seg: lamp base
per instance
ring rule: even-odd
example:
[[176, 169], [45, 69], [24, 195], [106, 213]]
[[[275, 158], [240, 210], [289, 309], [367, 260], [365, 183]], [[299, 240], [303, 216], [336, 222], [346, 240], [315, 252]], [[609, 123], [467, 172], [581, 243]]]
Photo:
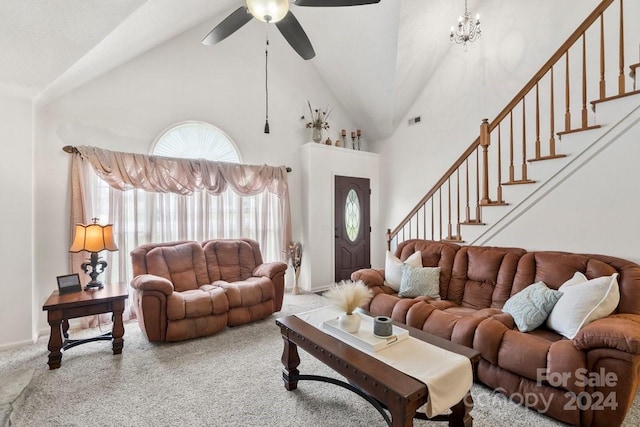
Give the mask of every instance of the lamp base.
[[92, 280], [86, 284], [84, 289], [88, 291], [93, 290], [98, 290], [103, 288], [104, 286], [102, 282]]
[[101, 259], [99, 261], [97, 252], [92, 252], [91, 254], [90, 261], [82, 264], [81, 267], [84, 272], [90, 276], [91, 281], [86, 284], [84, 290], [95, 290], [102, 289], [103, 285], [101, 281], [97, 280], [98, 275], [104, 271], [107, 266], [107, 262]]

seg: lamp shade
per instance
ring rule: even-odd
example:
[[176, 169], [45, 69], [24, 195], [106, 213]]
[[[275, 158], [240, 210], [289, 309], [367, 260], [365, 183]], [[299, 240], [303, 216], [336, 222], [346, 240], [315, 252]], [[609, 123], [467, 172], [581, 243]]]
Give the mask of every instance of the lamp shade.
[[114, 251], [118, 250], [113, 237], [113, 224], [103, 225], [95, 223], [90, 225], [76, 224], [75, 227], [75, 237], [69, 251], [76, 253], [81, 251], [98, 252], [105, 250]]

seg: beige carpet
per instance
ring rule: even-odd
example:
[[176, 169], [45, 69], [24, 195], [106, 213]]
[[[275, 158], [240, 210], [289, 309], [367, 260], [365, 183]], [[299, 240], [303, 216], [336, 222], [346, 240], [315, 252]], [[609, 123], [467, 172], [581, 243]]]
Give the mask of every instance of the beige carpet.
[[[287, 293], [282, 312], [260, 322], [228, 329], [212, 337], [171, 344], [149, 344], [134, 322], [126, 325], [124, 353], [120, 356], [113, 356], [108, 342], [96, 342], [76, 347], [64, 353], [61, 369], [49, 371], [47, 364], [47, 336], [31, 346], [0, 352], [0, 395], [5, 387], [9, 401], [5, 406], [5, 420], [0, 414], [0, 426], [272, 426], [384, 426], [383, 418], [366, 401], [354, 394], [334, 385], [302, 380], [295, 392], [286, 392], [281, 377], [282, 340], [274, 320], [278, 317], [326, 305], [326, 299], [313, 294], [293, 296]], [[556, 426], [560, 424], [531, 410], [518, 406], [480, 385], [474, 385], [472, 392], [476, 403], [472, 412], [475, 427]], [[335, 376], [329, 369], [301, 350], [300, 373]], [[638, 402], [624, 424], [628, 426], [640, 426], [640, 411]], [[415, 426], [442, 426], [447, 424], [416, 420]], [[82, 334], [96, 334], [95, 329]]]

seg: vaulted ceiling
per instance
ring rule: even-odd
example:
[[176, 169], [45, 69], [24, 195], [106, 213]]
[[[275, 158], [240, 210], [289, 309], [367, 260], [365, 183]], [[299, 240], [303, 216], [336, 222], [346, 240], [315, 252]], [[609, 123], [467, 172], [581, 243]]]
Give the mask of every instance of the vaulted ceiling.
[[[239, 0], [4, 0], [0, 4], [0, 47], [3, 57], [0, 67], [0, 90], [33, 99], [38, 103], [45, 103], [197, 25], [206, 22], [214, 26], [244, 2]], [[384, 0], [374, 5], [332, 8], [291, 7], [310, 39], [317, 55], [311, 60], [335, 94], [339, 94], [344, 108], [376, 138], [383, 138], [391, 134], [418, 96], [434, 71], [453, 47], [448, 39], [449, 28], [463, 11], [464, 2], [447, 0]], [[499, 10], [501, 2], [486, 2], [479, 5], [487, 16]], [[468, 7], [475, 12], [478, 2], [472, 1]], [[266, 25], [255, 20], [246, 25]]]

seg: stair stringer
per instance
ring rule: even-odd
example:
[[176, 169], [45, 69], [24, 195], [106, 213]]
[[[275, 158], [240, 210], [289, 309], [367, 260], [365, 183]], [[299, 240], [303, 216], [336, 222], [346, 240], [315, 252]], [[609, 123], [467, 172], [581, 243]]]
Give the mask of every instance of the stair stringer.
[[[603, 124], [601, 128], [564, 135], [561, 141], [562, 152], [567, 153], [567, 157], [530, 164], [531, 177], [536, 183], [503, 187], [504, 198], [508, 205], [484, 207], [482, 211], [484, 225], [462, 225], [465, 245], [485, 245], [530, 209], [541, 201], [579, 170], [585, 167], [604, 150], [636, 126], [640, 126], [640, 95], [635, 95], [622, 99], [613, 100], [598, 105], [601, 120], [610, 124]], [[621, 109], [623, 112], [621, 117], [616, 123], [614, 117], [620, 117]]]

